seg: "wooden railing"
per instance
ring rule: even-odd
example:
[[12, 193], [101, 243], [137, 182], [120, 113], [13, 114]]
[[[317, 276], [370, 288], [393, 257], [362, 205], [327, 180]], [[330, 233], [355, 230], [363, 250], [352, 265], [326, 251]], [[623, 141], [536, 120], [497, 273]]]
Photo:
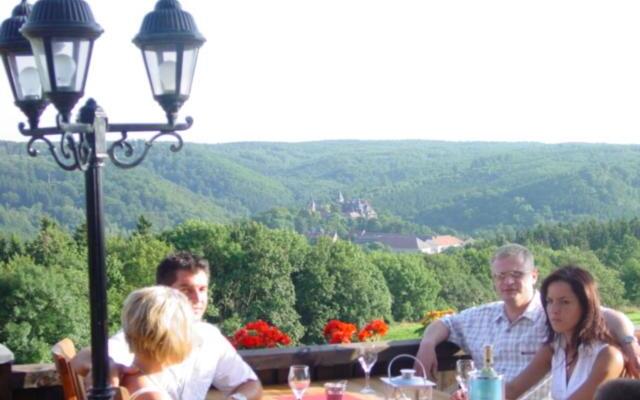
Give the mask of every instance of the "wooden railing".
[[[311, 367], [312, 379], [322, 380], [343, 379], [364, 376], [357, 362], [358, 351], [362, 344], [356, 343], [343, 345], [320, 345], [252, 350], [241, 350], [240, 353], [256, 372], [264, 385], [286, 383], [288, 367], [293, 364], [305, 364]], [[62, 392], [53, 364], [12, 365], [12, 361], [1, 362], [3, 350], [0, 346], [0, 400], [62, 400]], [[381, 342], [376, 345], [378, 352], [378, 361], [372, 371], [372, 375], [386, 375], [388, 362], [399, 354], [417, 354], [419, 340], [400, 341]], [[448, 387], [453, 381], [453, 373], [455, 362], [460, 356], [458, 347], [446, 341], [436, 349], [440, 372], [437, 378], [439, 387]], [[412, 360], [402, 358], [393, 364], [393, 374], [397, 374], [400, 368], [410, 368], [413, 364]]]

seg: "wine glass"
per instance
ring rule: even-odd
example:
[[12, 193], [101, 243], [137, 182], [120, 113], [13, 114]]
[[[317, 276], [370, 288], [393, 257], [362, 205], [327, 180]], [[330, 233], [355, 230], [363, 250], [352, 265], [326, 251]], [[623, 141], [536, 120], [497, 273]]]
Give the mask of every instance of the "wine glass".
[[460, 359], [456, 361], [456, 380], [463, 391], [468, 392], [468, 382], [470, 375], [471, 371], [475, 370], [475, 366], [473, 360], [469, 359]]
[[361, 389], [360, 393], [367, 394], [374, 394], [375, 390], [372, 389], [370, 385], [370, 373], [372, 368], [377, 361], [377, 353], [374, 347], [370, 346], [365, 346], [360, 349], [358, 360], [362, 368], [365, 373], [365, 387]]
[[305, 391], [309, 387], [310, 383], [310, 378], [309, 367], [306, 365], [292, 365], [289, 370], [288, 378], [288, 382], [296, 400], [301, 400]]

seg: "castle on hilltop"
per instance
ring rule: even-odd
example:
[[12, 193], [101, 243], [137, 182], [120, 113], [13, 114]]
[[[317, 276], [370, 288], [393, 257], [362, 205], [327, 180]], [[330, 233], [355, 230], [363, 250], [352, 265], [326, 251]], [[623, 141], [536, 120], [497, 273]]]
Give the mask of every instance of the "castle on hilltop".
[[314, 213], [320, 212], [324, 217], [326, 213], [329, 213], [332, 208], [336, 209], [340, 212], [347, 218], [354, 220], [359, 218], [367, 220], [378, 218], [377, 213], [372, 206], [369, 200], [357, 198], [348, 200], [345, 199], [341, 191], [340, 191], [334, 208], [329, 204], [324, 206], [320, 206], [312, 199], [307, 208], [309, 212]]

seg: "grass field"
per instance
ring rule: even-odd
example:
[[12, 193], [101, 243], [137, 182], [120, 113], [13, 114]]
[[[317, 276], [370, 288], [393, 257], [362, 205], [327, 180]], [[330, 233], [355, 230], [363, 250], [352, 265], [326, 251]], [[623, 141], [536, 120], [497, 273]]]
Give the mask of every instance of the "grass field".
[[636, 308], [630, 308], [626, 309], [622, 309], [622, 310], [631, 320], [637, 327], [640, 326], [640, 309]]
[[398, 340], [415, 339], [421, 337], [421, 333], [418, 333], [415, 331], [423, 326], [419, 323], [405, 322], [401, 323], [390, 325], [389, 330], [387, 334], [384, 338], [384, 340]]

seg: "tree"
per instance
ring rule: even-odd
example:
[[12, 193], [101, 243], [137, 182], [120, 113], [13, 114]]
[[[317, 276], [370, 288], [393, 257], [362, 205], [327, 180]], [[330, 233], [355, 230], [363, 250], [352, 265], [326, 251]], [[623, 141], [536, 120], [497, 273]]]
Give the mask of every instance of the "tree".
[[46, 266], [56, 266], [74, 267], [82, 270], [86, 270], [86, 249], [78, 247], [72, 236], [67, 231], [60, 228], [56, 222], [44, 216], [41, 221], [41, 227], [37, 237], [26, 244], [27, 253], [31, 256], [36, 264]]
[[383, 318], [392, 321], [391, 306], [391, 297], [383, 275], [377, 267], [369, 260], [361, 249], [352, 243], [339, 240], [335, 243], [327, 238], [320, 238], [307, 254], [303, 268], [293, 276], [296, 289], [296, 308], [301, 316], [302, 323], [308, 329], [303, 340], [307, 343], [318, 343], [323, 341], [322, 330], [328, 319], [339, 319], [361, 325], [374, 318]]
[[420, 319], [426, 311], [435, 309], [437, 305], [437, 298], [441, 288], [440, 284], [434, 275], [433, 271], [427, 268], [422, 257], [417, 254], [397, 254], [386, 252], [375, 252], [369, 254], [369, 258], [383, 274], [392, 298], [392, 311], [395, 321], [414, 321]]
[[601, 300], [604, 305], [615, 307], [622, 304], [624, 292], [624, 286], [619, 277], [619, 272], [602, 264], [593, 251], [585, 251], [572, 246], [564, 249], [555, 251], [545, 248], [536, 248], [537, 265], [540, 266], [542, 271], [540, 281], [546, 276], [545, 271], [550, 271], [562, 266], [570, 264], [579, 266], [589, 271], [593, 276], [597, 284]]
[[485, 254], [484, 265], [478, 265], [470, 264], [465, 258], [465, 253], [473, 250], [465, 249], [448, 254], [425, 255], [424, 259], [427, 267], [437, 279], [442, 289], [439, 294], [439, 307], [452, 307], [459, 310], [496, 300], [496, 295], [490, 278], [489, 267], [489, 257], [485, 255], [493, 252], [492, 247], [482, 250]]
[[622, 265], [620, 277], [624, 285], [625, 291], [625, 298], [634, 305], [640, 304], [640, 259], [629, 259]]
[[133, 290], [146, 286], [154, 285], [156, 268], [160, 261], [172, 252], [172, 247], [165, 242], [150, 235], [133, 234], [129, 237], [110, 237], [107, 243], [107, 256], [106, 263], [108, 280], [107, 285], [108, 294], [109, 326], [112, 332], [120, 326], [120, 315], [125, 298]]
[[140, 215], [138, 219], [136, 224], [135, 233], [139, 235], [147, 235], [151, 233], [152, 224], [144, 215]]
[[15, 256], [25, 254], [24, 244], [17, 236], [12, 234], [9, 238], [0, 237], [0, 262], [6, 262]]
[[69, 337], [82, 346], [88, 345], [89, 336], [88, 283], [86, 274], [76, 269], [57, 266], [47, 266], [37, 265], [31, 258], [24, 256], [17, 256], [7, 263], [0, 264], [0, 291], [3, 295], [3, 299], [0, 303], [0, 341], [8, 346], [15, 354], [17, 363], [50, 362], [51, 358], [50, 351], [51, 345], [64, 337]]
[[208, 248], [212, 246], [219, 246], [223, 245], [220, 241], [225, 242], [228, 237], [228, 227], [224, 225], [196, 220], [188, 220], [172, 229], [162, 233], [160, 237], [165, 241], [169, 243], [178, 250], [190, 251], [199, 255], [203, 255]]
[[230, 318], [246, 322], [258, 319], [262, 319], [274, 324], [296, 341], [302, 337], [304, 329], [300, 322], [300, 318], [295, 308], [295, 290], [291, 277], [292, 273], [300, 268], [308, 245], [303, 237], [288, 230], [271, 230], [260, 224], [248, 221], [230, 227], [214, 241], [204, 247], [204, 254], [211, 264], [215, 285], [213, 293], [213, 301], [220, 309], [220, 318], [224, 320]]

